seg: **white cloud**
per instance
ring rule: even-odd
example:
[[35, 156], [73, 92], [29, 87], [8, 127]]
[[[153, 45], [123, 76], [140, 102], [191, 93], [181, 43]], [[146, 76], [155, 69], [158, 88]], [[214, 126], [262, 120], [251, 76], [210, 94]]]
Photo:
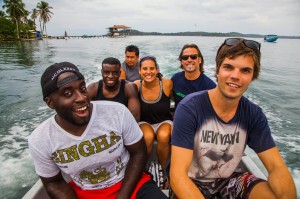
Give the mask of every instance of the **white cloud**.
[[[48, 35], [63, 35], [65, 29], [71, 35], [81, 35], [85, 34], [92, 35], [101, 35], [107, 32], [107, 27], [117, 24], [122, 24], [144, 32], [173, 32], [196, 31], [219, 32], [238, 32], [243, 33], [274, 34], [283, 35], [300, 36], [300, 0], [254, 0], [250, 1], [228, 0], [204, 0], [200, 1], [190, 0], [153, 0], [149, 1], [137, 0], [130, 0], [126, 1], [122, 0], [75, 0], [71, 1], [67, 0], [46, 0], [53, 9], [54, 15], [47, 25]], [[26, 8], [30, 11], [35, 7], [38, 1], [28, 0], [22, 0], [26, 4]]]

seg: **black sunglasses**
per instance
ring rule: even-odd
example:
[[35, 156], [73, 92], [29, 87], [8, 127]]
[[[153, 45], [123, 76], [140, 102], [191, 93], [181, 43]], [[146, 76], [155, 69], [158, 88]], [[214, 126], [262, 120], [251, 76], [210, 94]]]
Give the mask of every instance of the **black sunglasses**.
[[225, 39], [224, 44], [228, 45], [229, 46], [234, 46], [242, 42], [243, 42], [245, 46], [251, 49], [259, 52], [260, 50], [261, 44], [259, 42], [252, 40], [248, 40], [240, 38], [227, 38], [229, 39]]
[[197, 54], [193, 54], [191, 55], [182, 55], [181, 58], [183, 60], [188, 60], [189, 56], [192, 60], [194, 60], [198, 58], [198, 55]]

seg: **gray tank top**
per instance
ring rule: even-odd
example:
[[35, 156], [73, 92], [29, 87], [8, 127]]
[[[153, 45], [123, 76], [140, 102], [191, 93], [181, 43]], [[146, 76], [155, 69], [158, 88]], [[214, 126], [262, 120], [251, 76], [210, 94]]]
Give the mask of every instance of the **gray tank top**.
[[131, 82], [135, 81], [136, 80], [140, 80], [141, 78], [139, 72], [139, 60], [136, 64], [134, 68], [132, 68], [128, 67], [125, 61], [124, 61], [121, 66], [124, 71], [125, 71], [126, 75], [126, 80], [130, 81]]

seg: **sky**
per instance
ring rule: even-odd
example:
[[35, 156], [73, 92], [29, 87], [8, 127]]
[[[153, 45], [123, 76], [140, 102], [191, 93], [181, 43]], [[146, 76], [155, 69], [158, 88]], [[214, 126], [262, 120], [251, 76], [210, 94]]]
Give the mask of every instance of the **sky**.
[[[282, 36], [300, 36], [300, 0], [214, 0], [113, 0], [45, 0], [52, 8], [53, 15], [51, 19], [47, 24], [47, 34], [53, 36], [62, 36], [66, 30], [69, 35], [102, 35], [107, 33], [109, 27], [116, 25], [125, 25], [137, 30], [145, 32], [153, 32], [170, 33], [191, 31], [218, 32], [222, 33], [235, 32], [246, 34], [276, 34]], [[38, 0], [23, 0], [28, 11], [36, 7]], [[0, 0], [1, 8], [4, 0]]]

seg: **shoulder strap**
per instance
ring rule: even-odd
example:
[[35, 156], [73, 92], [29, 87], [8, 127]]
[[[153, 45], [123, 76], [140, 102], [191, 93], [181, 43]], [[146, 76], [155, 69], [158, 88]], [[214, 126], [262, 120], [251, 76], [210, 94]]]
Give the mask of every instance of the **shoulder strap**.
[[126, 83], [124, 79], [121, 79], [121, 83], [120, 90], [124, 90], [125, 92], [125, 83]]
[[103, 84], [103, 80], [99, 80], [98, 89], [97, 90], [97, 94], [95, 99], [97, 100], [102, 96], [103, 96], [102, 88]]

